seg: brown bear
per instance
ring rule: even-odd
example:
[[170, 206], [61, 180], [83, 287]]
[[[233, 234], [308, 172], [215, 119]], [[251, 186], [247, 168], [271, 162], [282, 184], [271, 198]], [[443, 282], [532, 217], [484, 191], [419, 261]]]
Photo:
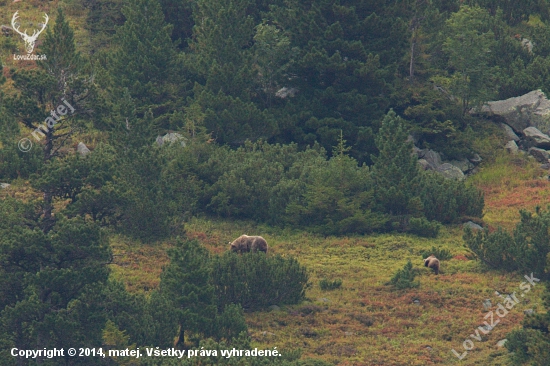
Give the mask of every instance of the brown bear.
[[267, 254], [268, 249], [268, 245], [265, 239], [261, 236], [253, 236], [253, 241], [252, 241], [250, 249], [252, 252], [261, 251]]
[[436, 275], [438, 275], [440, 267], [440, 263], [438, 259], [432, 254], [428, 258], [424, 259], [424, 264], [425, 266], [434, 270]]
[[241, 235], [240, 237], [229, 243], [230, 245], [230, 250], [238, 253], [262, 251], [267, 253], [268, 249], [268, 246], [266, 241], [263, 237], [259, 236], [255, 236]]

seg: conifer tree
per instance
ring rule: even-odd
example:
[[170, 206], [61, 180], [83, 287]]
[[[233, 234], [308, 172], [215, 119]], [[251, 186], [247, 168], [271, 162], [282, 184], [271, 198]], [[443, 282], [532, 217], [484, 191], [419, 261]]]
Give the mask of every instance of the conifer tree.
[[174, 249], [169, 251], [170, 262], [161, 275], [160, 291], [162, 295], [173, 302], [175, 308], [179, 309], [179, 332], [177, 342], [177, 346], [184, 346], [185, 334], [195, 333], [207, 336], [212, 334], [212, 327], [216, 318], [216, 304], [214, 288], [210, 283], [211, 275], [211, 269], [208, 251], [195, 240], [183, 240], [179, 239]]
[[[108, 269], [106, 265], [110, 259], [110, 251], [98, 226], [79, 217], [69, 219], [61, 215], [49, 232], [40, 231], [37, 219], [41, 214], [33, 209], [34, 203], [24, 204], [11, 199], [0, 201], [0, 213], [3, 218], [0, 228], [0, 310], [0, 344], [7, 345], [0, 351], [3, 360], [11, 359], [8, 350], [13, 347], [21, 349], [47, 349], [73, 347], [78, 348], [80, 344], [101, 345], [102, 327], [105, 320], [100, 308], [99, 293], [108, 276]], [[36, 361], [46, 363], [47, 359], [43, 357]], [[95, 364], [96, 360], [89, 360], [90, 364]]]
[[177, 42], [179, 48], [184, 49], [188, 47], [188, 42], [192, 35], [192, 31], [194, 24], [192, 13], [192, 9], [196, 2], [191, 0], [160, 0], [163, 12], [167, 23], [173, 24], [172, 39], [176, 44]]
[[151, 108], [156, 118], [160, 118], [169, 110], [174, 107], [174, 98], [179, 97], [176, 85], [183, 84], [181, 79], [175, 72], [176, 55], [174, 45], [170, 37], [172, 26], [165, 23], [161, 7], [158, 0], [138, 0], [128, 3], [122, 10], [126, 20], [123, 26], [119, 27], [114, 38], [116, 49], [112, 53], [108, 63], [115, 87], [113, 93], [118, 95], [123, 88], [129, 89], [130, 96], [136, 100], [137, 114], [140, 118]]
[[247, 14], [252, 3], [248, 0], [223, 1], [219, 0], [198, 0], [193, 15], [196, 24], [194, 28], [193, 40], [190, 44], [191, 53], [186, 56], [186, 68], [194, 74], [198, 82], [194, 88], [194, 100], [204, 114], [204, 124], [207, 129], [218, 142], [238, 145], [242, 144], [248, 139], [253, 141], [262, 138], [271, 138], [277, 132], [277, 124], [272, 114], [255, 103], [256, 87], [253, 65], [253, 52], [254, 22], [252, 17]]
[[391, 109], [384, 119], [376, 139], [376, 144], [380, 155], [372, 157], [374, 164], [372, 169], [375, 182], [375, 195], [381, 211], [397, 217], [408, 215], [418, 215], [421, 210], [421, 201], [416, 195], [418, 180], [417, 158], [412, 155], [412, 142], [408, 141], [403, 120]]
[[71, 85], [80, 74], [83, 63], [82, 57], [76, 49], [74, 41], [74, 34], [69, 24], [66, 20], [62, 9], [58, 8], [56, 21], [53, 27], [53, 32], [49, 26], [46, 32], [44, 42], [41, 47], [41, 51], [48, 56], [46, 60], [39, 61], [39, 65], [50, 75], [57, 81], [57, 88], [63, 98], [67, 98], [70, 92], [69, 88]]
[[383, 96], [392, 93], [391, 81], [395, 72], [396, 59], [402, 60], [407, 30], [406, 25], [400, 17], [386, 16], [386, 6], [372, 1], [337, 2], [325, 0], [305, 2], [297, 0], [289, 0], [285, 6], [274, 7], [269, 15], [291, 40], [292, 54], [292, 59], [284, 86], [300, 90], [294, 98], [285, 98], [281, 103], [285, 106], [281, 113], [287, 121], [276, 138], [276, 142], [287, 142], [289, 137], [301, 144], [311, 144], [317, 140], [328, 152], [336, 143], [341, 129], [352, 146], [351, 154], [361, 162], [368, 162], [373, 151], [372, 128], [375, 122], [383, 117], [383, 112], [388, 106], [388, 100]]
[[[48, 29], [41, 51], [47, 53], [47, 60], [38, 62], [40, 69], [15, 71], [12, 76], [15, 88], [19, 90], [18, 94], [8, 99], [8, 106], [13, 114], [32, 134], [35, 145], [43, 144], [43, 160], [45, 164], [63, 155], [61, 152], [68, 137], [74, 133], [82, 125], [76, 116], [93, 112], [94, 94], [94, 88], [84, 73], [83, 67], [84, 63], [80, 55], [76, 50], [72, 30], [65, 19], [63, 12], [59, 10], [52, 32]], [[54, 222], [52, 215], [52, 201], [55, 194], [52, 189], [44, 187], [43, 194], [42, 229], [46, 232], [53, 226]], [[58, 109], [60, 105], [65, 111], [65, 115], [61, 115]]]

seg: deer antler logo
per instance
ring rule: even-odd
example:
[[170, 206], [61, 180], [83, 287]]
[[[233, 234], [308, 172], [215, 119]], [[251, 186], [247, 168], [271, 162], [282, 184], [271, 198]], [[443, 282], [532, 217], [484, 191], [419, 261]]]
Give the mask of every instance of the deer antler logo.
[[12, 26], [15, 31], [22, 36], [25, 43], [25, 47], [28, 54], [32, 53], [37, 39], [40, 34], [44, 31], [48, 22], [49, 18], [47, 14], [43, 17], [45, 18], [45, 22], [42, 27], [41, 31], [34, 30], [33, 34], [30, 37], [26, 32], [26, 28], [24, 33], [19, 31], [18, 27], [15, 24], [15, 22], [18, 18], [18, 11], [16, 11], [12, 18], [11, 23]]

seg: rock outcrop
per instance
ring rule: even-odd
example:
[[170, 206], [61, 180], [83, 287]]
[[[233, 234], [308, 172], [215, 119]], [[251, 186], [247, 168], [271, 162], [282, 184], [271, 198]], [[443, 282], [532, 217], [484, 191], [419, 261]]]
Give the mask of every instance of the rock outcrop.
[[505, 145], [505, 149], [509, 152], [508, 153], [515, 155], [518, 154], [519, 150], [519, 148], [515, 141], [511, 140]]
[[91, 152], [88, 148], [83, 142], [79, 142], [77, 146], [77, 151], [81, 156], [85, 156], [89, 154]]
[[168, 133], [163, 136], [159, 136], [156, 138], [156, 142], [158, 146], [162, 146], [166, 143], [173, 143], [179, 141], [180, 141], [181, 146], [184, 147], [186, 146], [186, 139], [181, 134], [177, 133]]
[[520, 137], [516, 134], [512, 128], [504, 123], [500, 123], [500, 126], [504, 131], [507, 137], [512, 140], [516, 142], [520, 141]]
[[539, 148], [550, 149], [550, 136], [543, 133], [534, 127], [529, 127], [525, 129], [524, 128], [523, 133], [529, 144]]
[[465, 178], [463, 171], [459, 168], [449, 163], [443, 163], [435, 170], [440, 173], [445, 177], [449, 179], [454, 179], [461, 180]]
[[535, 127], [546, 134], [550, 129], [550, 101], [541, 90], [535, 90], [521, 96], [499, 101], [492, 101], [485, 104], [480, 111], [473, 111], [473, 113], [477, 113], [484, 115], [497, 121], [502, 122], [509, 126], [517, 133], [522, 133], [527, 127]]
[[533, 147], [528, 150], [528, 153], [532, 156], [539, 162], [543, 164], [545, 164], [549, 163], [550, 153], [546, 150], [534, 147]]

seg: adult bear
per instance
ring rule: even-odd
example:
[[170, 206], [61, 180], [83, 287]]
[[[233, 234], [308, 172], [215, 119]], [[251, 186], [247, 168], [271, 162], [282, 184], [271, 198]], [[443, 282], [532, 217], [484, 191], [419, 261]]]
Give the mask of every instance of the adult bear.
[[263, 237], [259, 236], [254, 236], [242, 235], [236, 239], [232, 242], [230, 242], [230, 250], [238, 253], [262, 251], [267, 253], [268, 249], [268, 245], [266, 241]]
[[440, 267], [440, 263], [438, 259], [432, 254], [424, 260], [424, 265], [429, 268], [433, 269], [436, 275], [438, 275]]

